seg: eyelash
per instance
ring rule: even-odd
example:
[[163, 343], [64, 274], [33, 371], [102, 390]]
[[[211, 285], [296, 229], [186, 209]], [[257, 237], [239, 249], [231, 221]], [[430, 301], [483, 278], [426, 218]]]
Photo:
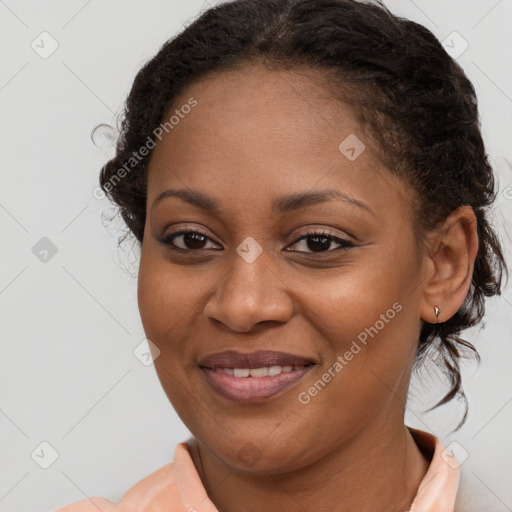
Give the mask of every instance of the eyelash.
[[[334, 236], [326, 230], [319, 229], [315, 231], [307, 231], [290, 245], [294, 245], [301, 241], [310, 237], [324, 237], [341, 245], [341, 247], [320, 252], [292, 251], [310, 255], [331, 253], [346, 250], [355, 247], [355, 244], [345, 239]], [[182, 230], [172, 233], [157, 239], [162, 243], [168, 246], [169, 249], [176, 252], [189, 253], [212, 250], [213, 249], [184, 249], [173, 245], [171, 240], [179, 236], [189, 234], [197, 234], [212, 241], [211, 238], [201, 231], [193, 228]]]

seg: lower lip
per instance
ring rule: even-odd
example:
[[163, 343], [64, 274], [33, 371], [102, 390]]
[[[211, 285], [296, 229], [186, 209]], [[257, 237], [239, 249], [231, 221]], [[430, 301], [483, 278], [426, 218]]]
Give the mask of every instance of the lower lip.
[[289, 372], [283, 372], [279, 375], [262, 377], [236, 377], [223, 373], [217, 372], [209, 368], [201, 367], [208, 383], [214, 390], [224, 397], [237, 402], [252, 403], [262, 401], [274, 396], [282, 391], [298, 382], [313, 369], [314, 365], [310, 365], [300, 369]]

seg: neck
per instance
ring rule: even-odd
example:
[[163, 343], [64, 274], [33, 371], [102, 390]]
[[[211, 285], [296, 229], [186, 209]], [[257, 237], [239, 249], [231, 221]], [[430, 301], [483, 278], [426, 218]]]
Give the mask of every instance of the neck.
[[191, 450], [192, 457], [208, 496], [220, 512], [275, 510], [287, 511], [306, 510], [348, 512], [371, 512], [409, 509], [422, 479], [428, 469], [429, 463], [416, 444], [402, 420], [395, 426], [378, 424], [364, 428], [347, 443], [330, 451], [322, 458], [306, 467], [287, 473], [259, 475], [253, 475], [228, 467], [212, 455], [202, 442], [195, 440]]

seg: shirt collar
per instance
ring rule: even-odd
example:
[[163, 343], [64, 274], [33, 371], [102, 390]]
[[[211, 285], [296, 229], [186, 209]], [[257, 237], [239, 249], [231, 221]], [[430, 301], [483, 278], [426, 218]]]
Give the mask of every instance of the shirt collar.
[[438, 438], [431, 434], [424, 431], [408, 427], [409, 430], [418, 447], [426, 454], [431, 454], [431, 461], [428, 469], [418, 488], [416, 496], [408, 512], [453, 512], [460, 479], [460, 465], [452, 453], [445, 449], [443, 445]]

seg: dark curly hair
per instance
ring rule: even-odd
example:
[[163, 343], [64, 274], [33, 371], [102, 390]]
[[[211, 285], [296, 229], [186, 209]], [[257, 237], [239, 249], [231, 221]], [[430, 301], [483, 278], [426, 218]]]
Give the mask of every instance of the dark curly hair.
[[499, 241], [490, 224], [488, 210], [496, 196], [495, 181], [482, 138], [475, 90], [458, 63], [450, 57], [433, 34], [420, 24], [394, 15], [382, 4], [345, 0], [235, 0], [212, 7], [163, 45], [157, 54], [140, 68], [125, 104], [115, 155], [101, 170], [100, 186], [109, 199], [114, 202], [128, 228], [124, 238], [131, 233], [141, 247], [146, 215], [147, 167], [152, 152], [141, 158], [126, 173], [126, 164], [137, 150], [147, 144], [179, 95], [191, 84], [210, 73], [239, 68], [258, 62], [277, 70], [314, 69], [324, 76], [335, 97], [354, 106], [359, 121], [366, 126], [379, 157], [389, 171], [402, 177], [413, 190], [417, 239], [422, 243], [426, 234], [445, 220], [449, 214], [462, 205], [470, 205], [476, 215], [479, 244], [470, 290], [461, 307], [450, 319], [438, 324], [423, 323], [414, 367], [415, 371], [425, 359], [434, 360], [447, 374], [451, 388], [429, 411], [457, 397], [465, 403], [464, 415], [455, 431], [464, 424], [468, 411], [468, 402], [462, 387], [459, 361], [467, 350], [481, 360], [473, 345], [459, 337], [460, 331], [478, 324], [484, 315], [484, 296], [500, 295], [503, 272], [508, 272]]

